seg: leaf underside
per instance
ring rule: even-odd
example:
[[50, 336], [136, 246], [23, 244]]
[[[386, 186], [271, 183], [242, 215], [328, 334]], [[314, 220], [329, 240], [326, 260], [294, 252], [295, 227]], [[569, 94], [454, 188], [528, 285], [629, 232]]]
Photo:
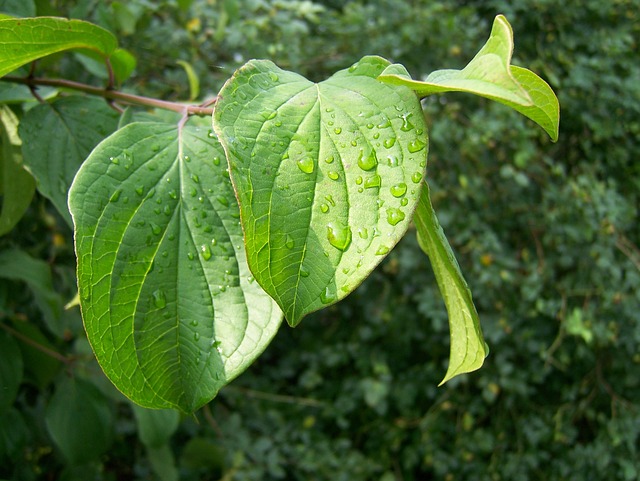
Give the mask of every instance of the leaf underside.
[[533, 72], [524, 68], [510, 65], [514, 46], [512, 28], [504, 16], [498, 15], [495, 20], [489, 40], [464, 69], [460, 70], [451, 69], [434, 71], [423, 81], [412, 80], [403, 74], [396, 72], [393, 65], [378, 78], [382, 81], [394, 85], [403, 85], [412, 89], [421, 97], [444, 92], [455, 91], [472, 93], [498, 102], [508, 106], [526, 116], [544, 129], [554, 142], [558, 140], [559, 122], [559, 106], [558, 99], [549, 85]]
[[428, 137], [419, 100], [409, 88], [385, 85], [375, 79], [390, 63], [379, 57], [366, 57], [354, 65], [317, 84], [295, 73], [282, 70], [271, 62], [252, 60], [236, 72], [222, 89], [214, 111], [214, 127], [227, 154], [231, 177], [239, 203], [250, 268], [264, 289], [277, 301], [291, 325], [297, 325], [305, 315], [334, 303], [351, 293], [396, 244], [406, 231], [418, 200], [420, 183], [425, 173]]
[[132, 400], [145, 407], [178, 409], [189, 413], [212, 399], [221, 387], [239, 374], [262, 352], [277, 330], [283, 314], [253, 279], [246, 263], [238, 210], [225, 167], [224, 153], [211, 130], [188, 126], [181, 129], [166, 123], [131, 123], [110, 136], [95, 149], [80, 169], [70, 191], [69, 206], [74, 222], [81, 306], [87, 335], [102, 368], [115, 385]]
[[419, 244], [430, 260], [441, 293], [448, 311], [451, 343], [449, 367], [441, 385], [457, 375], [477, 370], [481, 367], [487, 354], [487, 348], [483, 338], [478, 315], [472, 300], [471, 293], [463, 277], [452, 250], [436, 217], [430, 201], [428, 185], [425, 183], [421, 194], [419, 203], [415, 213], [414, 220], [416, 226]]

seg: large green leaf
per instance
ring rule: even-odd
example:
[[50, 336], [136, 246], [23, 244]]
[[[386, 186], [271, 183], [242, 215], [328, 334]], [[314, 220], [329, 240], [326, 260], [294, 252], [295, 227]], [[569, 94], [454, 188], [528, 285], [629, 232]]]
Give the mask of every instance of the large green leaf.
[[338, 301], [358, 286], [406, 232], [416, 204], [426, 164], [428, 138], [420, 103], [411, 89], [383, 84], [375, 79], [389, 63], [380, 57], [366, 57], [354, 65], [317, 84], [295, 73], [285, 71], [268, 61], [251, 61], [237, 71], [222, 89], [214, 113], [214, 126], [226, 151], [232, 179], [240, 207], [249, 265], [257, 280], [282, 308], [289, 323], [295, 326], [307, 314]]
[[554, 142], [558, 139], [559, 119], [559, 102], [553, 91], [545, 81], [529, 70], [511, 65], [511, 59], [513, 51], [513, 30], [504, 16], [498, 15], [495, 19], [489, 40], [466, 67], [460, 71], [451, 69], [434, 71], [423, 81], [412, 80], [404, 74], [396, 71], [394, 65], [379, 77], [381, 81], [394, 85], [404, 85], [414, 90], [422, 97], [433, 94], [451, 91], [468, 92], [497, 101], [510, 107], [534, 121], [544, 129]]
[[2, 200], [0, 212], [0, 235], [7, 233], [14, 227], [23, 216], [33, 197], [35, 190], [35, 182], [31, 174], [24, 169], [20, 149], [21, 141], [18, 135], [18, 120], [14, 113], [6, 106], [0, 106], [0, 196]]
[[452, 250], [437, 219], [430, 201], [428, 185], [425, 183], [420, 196], [420, 200], [414, 216], [414, 221], [416, 226], [419, 244], [430, 260], [441, 293], [448, 311], [451, 343], [450, 350], [450, 360], [447, 372], [441, 384], [457, 375], [479, 369], [482, 365], [487, 353], [487, 348], [482, 335], [479, 319], [468, 287], [463, 277]]
[[94, 150], [78, 172], [69, 194], [69, 206], [74, 222], [81, 306], [86, 330], [99, 363], [112, 382], [129, 398], [146, 407], [178, 409], [189, 413], [212, 399], [220, 388], [245, 369], [264, 349], [279, 327], [283, 314], [253, 279], [246, 263], [238, 210], [220, 144], [211, 130], [188, 126], [182, 128], [163, 123], [132, 123], [117, 131]]
[[28, 63], [51, 54], [72, 49], [80, 49], [92, 52], [106, 59], [117, 49], [117, 41], [115, 36], [108, 31], [96, 25], [84, 21], [50, 17], [38, 17], [34, 18], [0, 19], [0, 77]]
[[50, 103], [41, 104], [28, 111], [21, 122], [19, 132], [23, 142], [22, 151], [25, 164], [35, 176], [39, 192], [51, 200], [65, 220], [71, 225], [71, 218], [67, 204], [68, 190], [81, 164], [97, 144], [117, 128], [118, 114], [101, 99], [81, 96], [71, 96], [58, 99]]
[[49, 434], [63, 454], [71, 464], [81, 464], [95, 459], [107, 449], [111, 443], [114, 423], [109, 401], [94, 385], [80, 379], [64, 378], [58, 385], [46, 409], [45, 420]]

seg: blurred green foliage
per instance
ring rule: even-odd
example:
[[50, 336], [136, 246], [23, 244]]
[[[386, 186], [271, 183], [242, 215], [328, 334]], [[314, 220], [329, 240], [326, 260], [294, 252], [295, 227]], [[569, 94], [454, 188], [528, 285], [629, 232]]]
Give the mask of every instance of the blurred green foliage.
[[[378, 0], [364, 1], [207, 0], [35, 1], [37, 15], [61, 15], [90, 20], [113, 31], [138, 60], [136, 73], [124, 88], [167, 99], [189, 99], [191, 92], [183, 61], [199, 76], [201, 98], [213, 97], [232, 72], [249, 58], [267, 58], [317, 81], [371, 53], [405, 64], [416, 79], [438, 68], [461, 68], [484, 42], [495, 14], [505, 13], [515, 31], [514, 64], [529, 67], [548, 80], [560, 98], [562, 120], [559, 143], [551, 144], [541, 130], [505, 107], [459, 94], [431, 98], [423, 104], [431, 130], [430, 181], [434, 204], [472, 290], [491, 352], [482, 370], [436, 387], [446, 369], [448, 334], [446, 313], [430, 269], [413, 236], [408, 236], [373, 275], [344, 302], [316, 314], [296, 330], [284, 327], [259, 361], [192, 418], [175, 421], [173, 413], [138, 413], [103, 377], [86, 342], [77, 308], [60, 309], [76, 295], [71, 231], [46, 198], [38, 194], [15, 230], [0, 238], [0, 373], [3, 383], [0, 423], [0, 478], [82, 480], [212, 479], [237, 480], [635, 480], [640, 476], [640, 381], [637, 372], [640, 366], [640, 228], [637, 222], [640, 191], [640, 54], [640, 1], [584, 1], [574, 5], [542, 0], [466, 2]], [[38, 62], [38, 72], [82, 81], [99, 82], [81, 68], [82, 57], [67, 54]], [[0, 11], [27, 15], [32, 2], [0, 1]], [[63, 419], [55, 413], [76, 403], [86, 407]], [[92, 447], [74, 451], [75, 434]], [[32, 265], [31, 278], [19, 269]]]

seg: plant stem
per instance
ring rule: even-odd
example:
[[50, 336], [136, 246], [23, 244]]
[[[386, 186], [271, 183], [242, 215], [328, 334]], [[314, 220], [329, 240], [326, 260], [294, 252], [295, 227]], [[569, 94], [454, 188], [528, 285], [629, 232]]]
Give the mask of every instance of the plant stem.
[[9, 82], [27, 85], [31, 88], [38, 86], [46, 86], [70, 89], [124, 103], [168, 110], [189, 115], [198, 115], [203, 116], [212, 115], [213, 109], [208, 106], [215, 102], [215, 99], [208, 101], [203, 105], [191, 105], [151, 98], [123, 92], [106, 88], [97, 87], [87, 84], [72, 81], [64, 79], [53, 79], [45, 78], [4, 76], [1, 80]]
[[0, 323], [0, 327], [13, 336], [54, 359], [58, 360], [68, 366], [72, 364], [73, 358], [65, 356], [55, 351], [50, 349], [7, 325], [4, 323]]

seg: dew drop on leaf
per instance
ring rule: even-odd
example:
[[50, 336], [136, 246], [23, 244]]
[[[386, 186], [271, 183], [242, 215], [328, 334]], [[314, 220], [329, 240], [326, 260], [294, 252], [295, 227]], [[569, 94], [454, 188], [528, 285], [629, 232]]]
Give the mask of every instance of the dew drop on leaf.
[[328, 285], [320, 295], [320, 299], [323, 304], [328, 304], [334, 302], [336, 299], [336, 295]]
[[379, 187], [381, 184], [381, 177], [378, 175], [374, 175], [372, 176], [367, 178], [364, 182], [364, 186], [366, 189]]
[[412, 115], [412, 113], [410, 113], [401, 116], [403, 123], [401, 127], [401, 131], [407, 132], [413, 129], [415, 127], [414, 126], [409, 119]]
[[300, 277], [307, 277], [310, 275], [310, 271], [309, 270], [306, 266], [302, 265], [300, 267]]
[[288, 249], [292, 249], [294, 246], [294, 240], [288, 233], [285, 239], [285, 245]]
[[410, 153], [415, 153], [425, 148], [426, 144], [426, 143], [419, 139], [415, 139], [411, 141], [410, 141], [407, 147]]
[[407, 185], [404, 183], [400, 183], [391, 187], [390, 191], [393, 196], [397, 198], [399, 198], [405, 195], [407, 190]]
[[109, 200], [114, 203], [118, 201], [122, 192], [122, 189], [117, 189], [112, 195]]
[[166, 307], [166, 296], [163, 290], [157, 289], [159, 290], [156, 290], [152, 293], [152, 297], [153, 303], [155, 307], [161, 309], [165, 307]]
[[387, 208], [387, 222], [391, 225], [395, 226], [405, 218], [405, 214], [400, 210], [395, 208]]
[[414, 172], [411, 177], [412, 181], [415, 183], [419, 183], [422, 179], [422, 173], [420, 172]]
[[389, 248], [387, 246], [381, 245], [376, 251], [376, 255], [385, 255], [389, 252]]
[[313, 173], [315, 165], [312, 157], [308, 156], [304, 157], [297, 162], [298, 168], [303, 172], [309, 174]]
[[203, 244], [200, 249], [201, 251], [202, 258], [206, 261], [207, 261], [212, 257], [212, 253], [210, 248], [208, 244]]
[[363, 170], [368, 171], [372, 170], [378, 165], [378, 161], [374, 150], [372, 150], [365, 156], [365, 151], [361, 149], [357, 163], [359, 167]]
[[347, 226], [340, 225], [338, 222], [332, 222], [327, 225], [327, 238], [330, 244], [337, 249], [341, 251], [346, 251], [351, 243], [352, 237], [351, 229]]
[[328, 177], [332, 180], [334, 180], [334, 181], [339, 179], [339, 175], [337, 172], [333, 171], [329, 171], [328, 173]]
[[396, 141], [396, 139], [395, 137], [391, 137], [383, 141], [383, 143], [384, 147], [389, 148], [393, 147]]

